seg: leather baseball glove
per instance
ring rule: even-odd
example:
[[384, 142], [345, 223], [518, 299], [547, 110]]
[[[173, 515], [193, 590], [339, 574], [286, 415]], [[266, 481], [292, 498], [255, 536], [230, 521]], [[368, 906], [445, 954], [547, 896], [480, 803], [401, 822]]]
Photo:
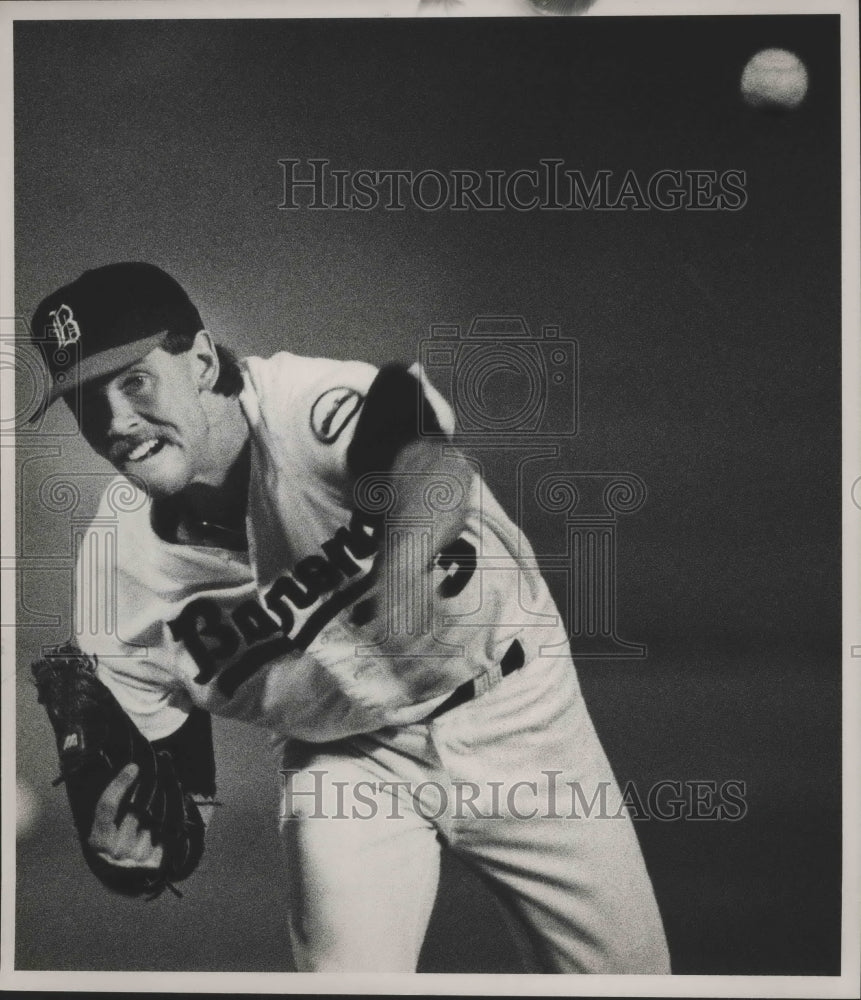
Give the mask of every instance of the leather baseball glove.
[[[169, 887], [178, 894], [172, 884], [192, 874], [203, 852], [205, 825], [195, 802], [182, 788], [169, 752], [155, 749], [134, 724], [96, 673], [97, 659], [83, 653], [74, 645], [65, 645], [31, 665], [40, 703], [45, 706], [55, 734], [60, 766], [60, 781], [65, 783], [74, 820], [88, 865], [107, 886], [123, 894], [153, 898]], [[143, 829], [149, 830], [154, 845], [162, 845], [162, 861], [159, 869], [127, 867], [112, 864], [94, 851], [88, 843], [97, 804], [104, 790], [127, 764], [136, 763], [140, 771], [121, 804], [117, 824], [130, 811]]]

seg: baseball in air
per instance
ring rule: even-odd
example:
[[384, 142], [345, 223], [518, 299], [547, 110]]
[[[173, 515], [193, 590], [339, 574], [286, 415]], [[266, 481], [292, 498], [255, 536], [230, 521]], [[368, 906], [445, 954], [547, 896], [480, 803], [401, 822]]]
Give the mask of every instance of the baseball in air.
[[759, 52], [750, 59], [744, 69], [741, 80], [741, 92], [746, 104], [758, 109], [787, 110], [796, 108], [805, 97], [808, 87], [808, 75], [804, 63], [793, 53], [784, 49], [770, 48]]

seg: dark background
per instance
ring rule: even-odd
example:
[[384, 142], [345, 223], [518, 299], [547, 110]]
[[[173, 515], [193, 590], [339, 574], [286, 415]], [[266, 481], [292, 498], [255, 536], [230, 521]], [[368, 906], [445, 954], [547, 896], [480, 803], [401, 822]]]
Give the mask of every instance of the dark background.
[[[645, 788], [660, 779], [744, 780], [749, 812], [740, 822], [642, 822], [637, 825], [679, 973], [835, 974], [840, 970], [840, 264], [839, 26], [837, 17], [595, 19], [390, 21], [19, 22], [15, 27], [17, 309], [27, 317], [43, 294], [89, 267], [119, 259], [151, 259], [181, 279], [213, 332], [241, 352], [292, 351], [366, 360], [412, 359], [432, 323], [467, 324], [479, 314], [522, 314], [534, 328], [554, 322], [581, 344], [581, 432], [561, 446], [563, 469], [634, 471], [649, 487], [645, 507], [618, 525], [618, 618], [621, 636], [649, 647], [645, 660], [584, 660], [578, 665], [588, 703], [617, 775]], [[168, 896], [148, 905], [112, 897], [97, 884], [80, 859], [62, 789], [51, 789], [54, 745], [25, 670], [18, 669], [19, 775], [37, 797], [37, 826], [18, 842], [17, 967], [28, 969], [289, 970], [276, 829], [277, 773], [262, 732], [217, 722], [221, 809], [210, 832], [206, 860], [180, 901]], [[555, 156], [585, 173], [634, 169], [642, 180], [660, 168], [746, 170], [748, 202], [739, 212], [343, 212], [281, 211], [281, 158], [325, 157], [342, 169], [516, 169]], [[422, 971], [516, 971], [519, 967], [491, 899], [453, 862], [446, 866]], [[103, 473], [58, 406], [36, 439], [59, 453], [33, 452], [31, 434], [19, 441], [21, 496], [31, 514], [19, 544], [28, 553], [69, 553], [69, 516], [37, 508], [38, 483], [57, 471]], [[750, 55], [773, 45], [793, 50], [806, 62], [811, 82], [807, 100], [791, 114], [762, 114], [742, 104], [737, 82]], [[69, 634], [69, 572], [30, 569], [22, 576], [18, 663]], [[103, 480], [78, 476], [84, 495], [73, 516], [87, 518]], [[488, 468], [489, 482], [509, 506], [513, 497], [503, 465]], [[551, 528], [532, 513], [527, 530], [540, 550]], [[39, 614], [57, 614], [56, 624], [39, 626]]]

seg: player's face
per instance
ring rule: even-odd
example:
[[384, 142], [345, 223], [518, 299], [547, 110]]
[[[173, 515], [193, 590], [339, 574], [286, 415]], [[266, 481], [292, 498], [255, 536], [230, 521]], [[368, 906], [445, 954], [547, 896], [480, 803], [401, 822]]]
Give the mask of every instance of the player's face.
[[207, 385], [206, 366], [194, 350], [173, 355], [158, 347], [139, 361], [104, 379], [86, 384], [81, 395], [81, 431], [91, 447], [122, 473], [137, 476], [155, 497], [176, 494], [191, 483], [216, 478], [206, 464], [211, 461], [209, 414], [204, 403]]

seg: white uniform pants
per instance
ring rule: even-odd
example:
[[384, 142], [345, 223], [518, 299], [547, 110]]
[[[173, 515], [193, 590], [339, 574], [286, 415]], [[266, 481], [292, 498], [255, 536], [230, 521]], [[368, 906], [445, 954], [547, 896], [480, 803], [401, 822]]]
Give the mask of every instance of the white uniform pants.
[[668, 974], [669, 960], [661, 920], [634, 830], [621, 801], [619, 789], [590, 720], [571, 660], [542, 658], [507, 676], [481, 696], [447, 712], [434, 721], [324, 745], [288, 745], [285, 754], [281, 822], [290, 891], [290, 931], [295, 960], [300, 971], [414, 971], [437, 893], [440, 839], [491, 885], [507, 913], [531, 972]]

